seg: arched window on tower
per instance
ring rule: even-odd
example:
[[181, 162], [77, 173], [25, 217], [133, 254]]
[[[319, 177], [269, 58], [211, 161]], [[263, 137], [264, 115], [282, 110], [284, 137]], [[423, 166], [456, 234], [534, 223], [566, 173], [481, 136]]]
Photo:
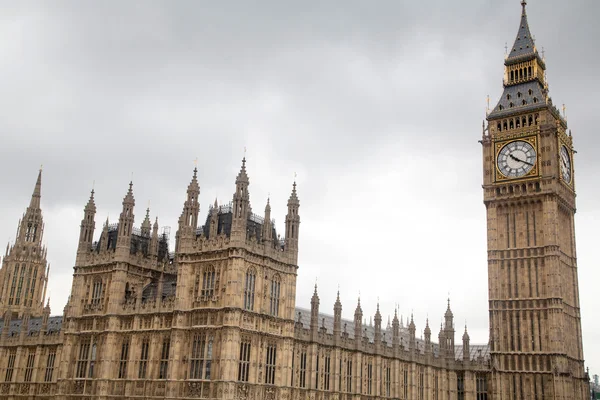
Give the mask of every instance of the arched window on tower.
[[203, 273], [203, 280], [201, 292], [200, 294], [203, 300], [210, 300], [214, 296], [215, 288], [215, 270], [213, 266], [207, 266]]
[[246, 273], [244, 295], [244, 309], [251, 311], [255, 310], [254, 309], [255, 290], [256, 280], [256, 273], [253, 269], [249, 268]]
[[94, 280], [92, 288], [91, 304], [100, 304], [102, 303], [103, 295], [103, 284], [101, 279], [98, 278]]
[[280, 293], [281, 289], [281, 280], [279, 275], [275, 275], [271, 281], [270, 304], [270, 315], [277, 317], [279, 314]]

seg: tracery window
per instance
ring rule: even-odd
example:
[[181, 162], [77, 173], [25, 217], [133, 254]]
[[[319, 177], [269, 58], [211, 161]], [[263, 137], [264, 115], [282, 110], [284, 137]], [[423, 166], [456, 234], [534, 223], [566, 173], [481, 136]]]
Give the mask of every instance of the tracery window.
[[9, 354], [6, 372], [5, 377], [5, 381], [7, 382], [11, 382], [12, 380], [15, 362], [16, 354], [16, 349], [11, 349]]
[[102, 300], [103, 292], [103, 285], [102, 280], [98, 279], [93, 282], [92, 292], [91, 303], [94, 304], [100, 304]]
[[142, 341], [141, 347], [139, 367], [138, 372], [138, 378], [141, 379], [145, 379], [146, 377], [148, 360], [149, 350], [149, 339], [145, 337]]
[[457, 375], [457, 399], [460, 400], [464, 400], [465, 398], [464, 378], [464, 374], [460, 373], [458, 374]]
[[477, 374], [476, 379], [476, 399], [479, 400], [487, 400], [488, 398], [487, 383], [487, 377], [483, 374]]
[[201, 333], [195, 333], [192, 343], [192, 353], [190, 359], [190, 379], [210, 379], [210, 372], [212, 360], [213, 337], [212, 334]]
[[118, 379], [125, 379], [127, 376], [127, 366], [129, 354], [130, 339], [131, 338], [127, 337], [123, 339], [121, 350], [121, 354], [120, 359], [119, 366]]
[[352, 365], [353, 363], [351, 359], [350, 358], [347, 362], [347, 366], [346, 371], [347, 371], [346, 376], [346, 392], [351, 393], [352, 391], [352, 383], [353, 369]]
[[323, 390], [330, 390], [330, 378], [331, 362], [331, 358], [330, 354], [326, 354], [324, 358], [324, 367], [323, 386]]
[[34, 364], [35, 360], [35, 349], [30, 349], [28, 355], [25, 371], [24, 381], [27, 382], [31, 382], [33, 371]]
[[211, 369], [213, 345], [213, 335], [202, 332], [199, 333], [195, 333], [192, 342], [192, 349], [190, 359], [190, 379], [202, 379], [211, 380]]
[[15, 304], [18, 305], [21, 303], [21, 297], [23, 282], [24, 281], [26, 265], [22, 264], [21, 268], [20, 277], [19, 276], [17, 291], [15, 300]]
[[403, 389], [404, 399], [408, 399], [408, 371], [405, 369], [404, 368], [403, 375]]
[[91, 340], [88, 336], [84, 338], [82, 338], [79, 346], [79, 350], [76, 368], [76, 378], [86, 378], [87, 369], [88, 365], [90, 348], [91, 344]]
[[207, 267], [203, 273], [203, 280], [201, 294], [202, 299], [209, 299], [214, 296], [215, 288], [215, 272], [214, 267]]
[[371, 395], [372, 393], [372, 388], [373, 370], [373, 366], [372, 361], [369, 360], [367, 364], [367, 394]]
[[419, 369], [418, 382], [418, 396], [419, 400], [423, 400], [424, 398], [424, 372], [423, 367], [420, 367]]
[[278, 316], [280, 297], [280, 292], [281, 284], [280, 279], [278, 275], [276, 275], [271, 282], [270, 303], [270, 314], [276, 317]]
[[91, 349], [90, 362], [88, 374], [88, 378], [93, 378], [94, 376], [94, 369], [96, 358], [96, 353], [97, 347], [95, 343], [93, 343]]
[[383, 379], [384, 377], [383, 389], [383, 393], [386, 397], [390, 397], [391, 395], [391, 368], [389, 365], [385, 365], [383, 369], [384, 370]]
[[254, 310], [255, 287], [256, 281], [256, 272], [252, 269], [248, 269], [246, 273], [245, 285], [244, 294], [244, 309], [252, 311]]
[[306, 388], [306, 372], [307, 358], [307, 354], [306, 349], [303, 349], [300, 355], [300, 374], [299, 379], [300, 387], [302, 388]]
[[16, 288], [19, 271], [19, 264], [17, 263], [14, 268], [13, 277], [10, 292], [9, 301], [9, 305], [13, 305], [14, 301], [14, 296]]
[[160, 362], [159, 367], [159, 379], [166, 379], [168, 370], [168, 364], [170, 348], [170, 338], [164, 338], [162, 345]]
[[276, 364], [277, 348], [275, 344], [269, 344], [267, 347], [265, 365], [266, 366], [265, 373], [265, 383], [271, 385], [275, 384], [275, 376]]
[[240, 352], [238, 374], [238, 381], [248, 382], [249, 376], [250, 359], [251, 345], [250, 340], [244, 339], [240, 345]]
[[47, 358], [46, 367], [45, 371], [44, 382], [51, 382], [53, 377], [54, 366], [56, 355], [56, 350], [52, 349], [49, 353]]

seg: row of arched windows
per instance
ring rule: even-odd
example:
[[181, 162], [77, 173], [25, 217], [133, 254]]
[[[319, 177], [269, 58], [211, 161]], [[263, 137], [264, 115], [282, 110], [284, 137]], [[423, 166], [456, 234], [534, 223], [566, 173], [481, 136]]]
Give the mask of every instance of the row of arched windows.
[[503, 121], [498, 121], [497, 126], [497, 131], [500, 132], [507, 130], [516, 129], [522, 128], [520, 127], [534, 126], [538, 125], [538, 121], [539, 115], [537, 114], [534, 114], [525, 116], [512, 118], [508, 119], [504, 119]]

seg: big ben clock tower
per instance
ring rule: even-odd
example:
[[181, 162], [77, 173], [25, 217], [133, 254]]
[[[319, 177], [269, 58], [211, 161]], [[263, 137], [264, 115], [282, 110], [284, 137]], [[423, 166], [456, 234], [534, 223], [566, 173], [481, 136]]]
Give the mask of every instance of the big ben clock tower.
[[483, 134], [484, 198], [487, 215], [490, 340], [492, 364], [491, 385], [494, 399], [586, 399], [590, 396], [584, 368], [574, 226], [575, 202], [575, 181], [573, 140], [565, 119], [553, 104], [548, 91], [545, 60], [540, 56], [529, 28], [526, 11], [526, 1], [522, 1], [522, 13], [516, 41], [505, 58], [504, 90], [499, 102], [487, 117], [488, 125]]

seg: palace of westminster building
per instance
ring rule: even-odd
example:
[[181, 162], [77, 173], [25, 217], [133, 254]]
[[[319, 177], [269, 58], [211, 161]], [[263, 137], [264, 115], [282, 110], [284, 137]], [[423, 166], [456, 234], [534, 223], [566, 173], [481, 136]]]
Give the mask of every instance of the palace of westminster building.
[[47, 249], [42, 245], [41, 170], [30, 203], [18, 227], [15, 243], [7, 248], [0, 273], [0, 399], [214, 399], [349, 400], [382, 399], [429, 400], [560, 400], [589, 398], [589, 378], [584, 368], [574, 229], [575, 198], [572, 135], [548, 94], [545, 60], [538, 53], [528, 25], [524, 0], [517, 39], [505, 58], [504, 91], [496, 107], [488, 113], [481, 139], [483, 151], [483, 194], [486, 207], [489, 287], [489, 343], [481, 346], [470, 345], [467, 329], [457, 341], [450, 301], [436, 343], [427, 322], [422, 339], [417, 338], [414, 320], [400, 321], [397, 314], [384, 327], [378, 308], [371, 324], [366, 324], [359, 299], [352, 320], [343, 320], [339, 294], [331, 317], [320, 303], [316, 285], [309, 309], [298, 308], [295, 303], [300, 224], [299, 202], [295, 182], [288, 202], [283, 235], [275, 229], [268, 201], [262, 217], [251, 212], [245, 158], [235, 182], [235, 191], [231, 203], [211, 206], [203, 223], [199, 219], [199, 186], [195, 169], [178, 224], [173, 250], [169, 248], [168, 234], [146, 214], [140, 226], [135, 226], [133, 184], [129, 185], [117, 223], [104, 222], [96, 232], [96, 209], [93, 190], [84, 209], [70, 295], [62, 316], [51, 316], [49, 304], [44, 304], [48, 280]]

